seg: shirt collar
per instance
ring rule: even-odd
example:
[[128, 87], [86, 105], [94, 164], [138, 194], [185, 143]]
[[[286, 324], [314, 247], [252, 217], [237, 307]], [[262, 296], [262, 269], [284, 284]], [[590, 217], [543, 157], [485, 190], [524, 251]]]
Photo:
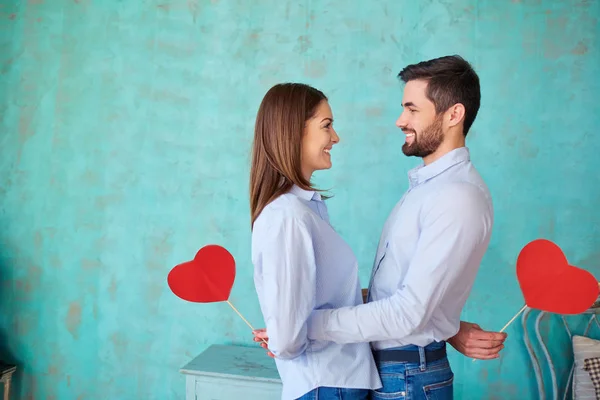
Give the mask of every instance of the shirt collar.
[[409, 171], [408, 175], [411, 188], [435, 177], [450, 168], [460, 163], [470, 160], [470, 153], [468, 147], [461, 147], [451, 151], [432, 163], [428, 165], [423, 164]]
[[320, 194], [315, 191], [308, 191], [301, 188], [294, 184], [290, 190], [290, 192], [298, 197], [307, 201], [316, 200], [320, 201], [322, 199], [321, 198]]

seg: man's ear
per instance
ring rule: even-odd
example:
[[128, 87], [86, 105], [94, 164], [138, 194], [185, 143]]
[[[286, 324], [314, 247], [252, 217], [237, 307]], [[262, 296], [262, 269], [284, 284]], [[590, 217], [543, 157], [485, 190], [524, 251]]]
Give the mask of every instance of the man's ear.
[[448, 118], [448, 127], [452, 127], [457, 125], [464, 121], [465, 113], [466, 111], [464, 105], [460, 103], [457, 103], [449, 108], [446, 113]]

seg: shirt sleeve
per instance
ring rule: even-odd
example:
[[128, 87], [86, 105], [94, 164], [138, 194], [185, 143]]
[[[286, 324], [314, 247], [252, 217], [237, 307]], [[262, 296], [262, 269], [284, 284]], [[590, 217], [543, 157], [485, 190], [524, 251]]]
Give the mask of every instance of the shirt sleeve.
[[[424, 207], [421, 222], [421, 233], [407, 273], [400, 286], [392, 296], [366, 304], [350, 307], [314, 311], [309, 320], [309, 339], [326, 340], [338, 343], [349, 343], [388, 340], [400, 340], [418, 330], [429, 321], [434, 310], [442, 305], [447, 295], [457, 295], [453, 289], [455, 285], [461, 284], [466, 288], [465, 293], [469, 291], [476, 271], [469, 271], [468, 266], [473, 257], [482, 256], [488, 244], [492, 225], [492, 213], [491, 208], [484, 195], [475, 186], [469, 187], [462, 186], [444, 191], [443, 195], [433, 196]], [[463, 281], [469, 279], [468, 285]]]
[[262, 288], [259, 297], [269, 339], [269, 349], [278, 359], [289, 359], [297, 357], [304, 352], [308, 344], [307, 331], [307, 320], [315, 306], [316, 272], [314, 249], [309, 229], [304, 221], [295, 217], [284, 216], [271, 222], [257, 239], [259, 242], [258, 246], [259, 273]]

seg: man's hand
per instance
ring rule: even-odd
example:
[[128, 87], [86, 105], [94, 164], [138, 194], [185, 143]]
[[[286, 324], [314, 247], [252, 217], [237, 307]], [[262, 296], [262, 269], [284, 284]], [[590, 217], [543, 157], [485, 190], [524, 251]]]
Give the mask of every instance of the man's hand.
[[504, 347], [504, 341], [508, 335], [504, 333], [483, 331], [477, 324], [461, 321], [459, 331], [454, 337], [450, 338], [447, 342], [463, 355], [476, 359], [486, 360], [499, 358], [499, 353]]
[[267, 330], [263, 328], [252, 331], [254, 338], [254, 342], [260, 342], [260, 345], [262, 348], [267, 350], [267, 355], [270, 357], [275, 358], [275, 355], [267, 349], [269, 348], [265, 342], [269, 343], [268, 342], [268, 335], [266, 331]]

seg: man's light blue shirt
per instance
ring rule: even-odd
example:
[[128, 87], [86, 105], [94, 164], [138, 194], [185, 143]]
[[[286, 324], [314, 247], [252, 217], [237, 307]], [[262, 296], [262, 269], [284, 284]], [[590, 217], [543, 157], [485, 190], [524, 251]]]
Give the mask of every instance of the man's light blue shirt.
[[425, 346], [434, 341], [446, 340], [459, 332], [461, 312], [470, 292], [481, 262], [489, 244], [493, 223], [493, 206], [488, 188], [470, 161], [469, 150], [463, 147], [452, 151], [427, 166], [422, 165], [409, 172], [409, 189], [395, 206], [385, 224], [378, 247], [371, 277], [368, 304], [313, 312], [309, 321], [308, 338], [318, 340], [328, 340], [337, 343], [373, 342], [372, 347], [377, 350], [408, 345]]
[[373, 389], [382, 387], [369, 343], [339, 344], [319, 339], [309, 339], [307, 335], [307, 321], [313, 310], [353, 306], [362, 303], [361, 287], [359, 283], [357, 261], [351, 249], [330, 225], [326, 207], [319, 194], [313, 191], [306, 191], [295, 186], [287, 193], [282, 195], [266, 206], [254, 223], [252, 235], [252, 259], [254, 266], [254, 282], [269, 338], [269, 350], [276, 355], [275, 361], [283, 384], [283, 399], [295, 399], [320, 386]]

